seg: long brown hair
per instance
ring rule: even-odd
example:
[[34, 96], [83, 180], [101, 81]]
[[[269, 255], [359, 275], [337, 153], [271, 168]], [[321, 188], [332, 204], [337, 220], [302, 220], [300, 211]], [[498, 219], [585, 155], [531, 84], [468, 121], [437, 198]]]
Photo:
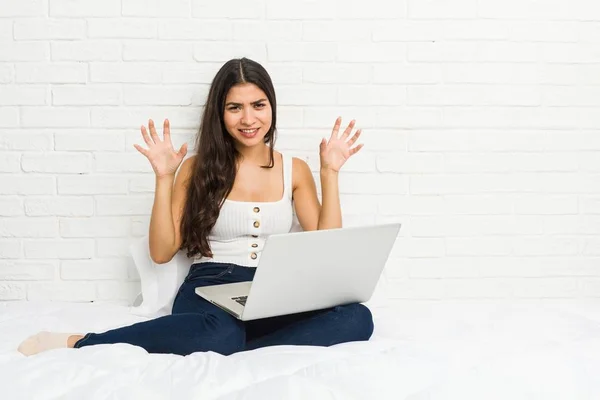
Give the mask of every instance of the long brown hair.
[[187, 249], [187, 257], [194, 257], [199, 254], [204, 257], [213, 257], [208, 238], [209, 234], [216, 222], [222, 205], [232, 189], [237, 170], [237, 162], [241, 156], [235, 147], [234, 139], [227, 132], [224, 122], [224, 112], [227, 93], [235, 85], [245, 83], [253, 83], [265, 93], [272, 108], [272, 124], [263, 141], [269, 146], [269, 164], [263, 168], [272, 168], [274, 164], [273, 149], [276, 137], [276, 101], [274, 88], [269, 74], [258, 62], [245, 58], [227, 61], [217, 73], [212, 82], [202, 117], [200, 128], [195, 140], [196, 156], [193, 162], [192, 172], [187, 189], [187, 196], [180, 225], [182, 241], [180, 249]]

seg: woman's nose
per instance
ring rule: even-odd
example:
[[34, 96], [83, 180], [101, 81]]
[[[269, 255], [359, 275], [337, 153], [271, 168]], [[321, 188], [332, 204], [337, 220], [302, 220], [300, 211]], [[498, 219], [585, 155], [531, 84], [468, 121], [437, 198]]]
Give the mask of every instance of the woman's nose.
[[242, 124], [247, 125], [252, 125], [253, 121], [254, 123], [254, 119], [253, 110], [250, 108], [244, 108], [242, 115], [242, 121], [241, 119]]

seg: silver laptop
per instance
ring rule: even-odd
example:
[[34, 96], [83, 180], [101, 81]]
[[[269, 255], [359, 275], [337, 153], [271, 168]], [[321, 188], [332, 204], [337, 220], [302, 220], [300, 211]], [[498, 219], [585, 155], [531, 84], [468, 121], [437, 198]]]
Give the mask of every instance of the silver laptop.
[[266, 240], [253, 281], [200, 287], [194, 289], [198, 295], [221, 308], [237, 318], [244, 321], [322, 309], [345, 304], [366, 302], [371, 297], [399, 232], [400, 223], [382, 225], [280, 234], [271, 235]]

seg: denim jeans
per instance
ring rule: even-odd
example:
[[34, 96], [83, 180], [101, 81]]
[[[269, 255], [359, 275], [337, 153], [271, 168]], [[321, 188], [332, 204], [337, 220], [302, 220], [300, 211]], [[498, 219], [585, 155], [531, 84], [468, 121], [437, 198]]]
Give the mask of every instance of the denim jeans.
[[351, 304], [320, 310], [243, 322], [237, 319], [194, 293], [196, 287], [253, 280], [256, 268], [220, 263], [199, 263], [191, 266], [190, 271], [177, 293], [171, 315], [166, 316], [101, 333], [88, 333], [75, 344], [76, 348], [100, 344], [127, 343], [141, 347], [151, 353], [168, 353], [187, 355], [196, 352], [211, 351], [226, 355], [241, 351], [276, 345], [302, 345], [329, 346], [345, 342], [368, 340], [373, 332], [373, 323], [372, 316], [368, 308], [361, 304]]

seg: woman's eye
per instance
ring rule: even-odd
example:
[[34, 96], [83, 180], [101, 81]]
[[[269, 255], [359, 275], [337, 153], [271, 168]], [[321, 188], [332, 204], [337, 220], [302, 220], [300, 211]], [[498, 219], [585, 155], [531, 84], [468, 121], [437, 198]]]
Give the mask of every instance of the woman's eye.
[[263, 103], [258, 103], [260, 104], [256, 104], [255, 107], [258, 108], [262, 108], [266, 105]]

